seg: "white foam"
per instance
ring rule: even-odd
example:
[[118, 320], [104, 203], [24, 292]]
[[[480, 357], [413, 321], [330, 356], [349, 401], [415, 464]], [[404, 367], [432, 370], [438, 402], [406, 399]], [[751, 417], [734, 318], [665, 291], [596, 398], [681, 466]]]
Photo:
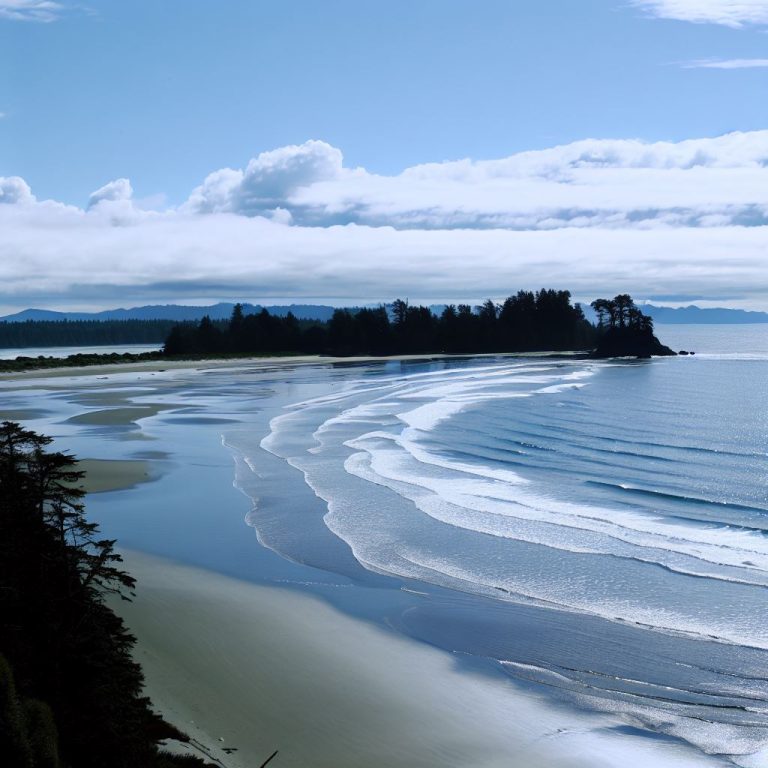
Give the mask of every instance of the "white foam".
[[[327, 505], [326, 525], [348, 544], [357, 560], [370, 571], [433, 583], [458, 590], [639, 625], [662, 632], [768, 649], [764, 636], [765, 610], [758, 604], [759, 589], [768, 583], [768, 539], [758, 533], [727, 527], [690, 524], [626, 506], [609, 508], [550, 497], [542, 483], [528, 481], [499, 462], [461, 461], [451, 451], [438, 449], [442, 426], [481, 402], [526, 397], [551, 398], [552, 406], [572, 401], [563, 394], [588, 385], [590, 375], [612, 364], [504, 364], [355, 380], [329, 395], [296, 403], [271, 423], [271, 433], [261, 444], [303, 472], [306, 482]], [[681, 746], [654, 743], [645, 752], [642, 738], [562, 732], [552, 736], [606, 758], [593, 765], [702, 765]], [[707, 748], [719, 744], [743, 753], [736, 764], [767, 768], [754, 744], [741, 741], [736, 728], [721, 732], [722, 722], [691, 724], [690, 718], [676, 722], [665, 707], [646, 701], [622, 712], [642, 712], [642, 722]], [[707, 602], [707, 589], [693, 590], [689, 604], [663, 593], [690, 575], [718, 581], [717, 600]], [[649, 756], [664, 750], [664, 761], [654, 763]], [[523, 552], [519, 561], [505, 556], [504, 552]], [[605, 699], [621, 710], [622, 702]], [[637, 575], [649, 574], [648, 585]], [[588, 746], [594, 740], [607, 747]], [[649, 584], [659, 585], [655, 595]]]
[[[261, 444], [279, 455], [281, 438], [290, 448], [302, 429], [306, 444], [307, 424], [316, 414], [319, 420], [305, 449], [320, 458], [326, 449], [337, 451], [341, 444], [354, 451], [343, 466], [350, 475], [386, 487], [436, 521], [470, 532], [539, 545], [571, 554], [602, 555], [662, 566], [675, 573], [763, 587], [768, 583], [768, 540], [758, 533], [722, 527], [694, 526], [638, 511], [582, 505], [545, 496], [512, 469], [462, 461], [426, 447], [424, 440], [441, 424], [474, 405], [489, 400], [549, 395], [585, 386], [594, 366], [503, 365], [435, 371], [350, 384], [344, 392], [295, 404], [290, 413], [272, 420], [272, 433]], [[549, 601], [566, 607], [683, 632], [704, 632], [705, 624], [678, 610], [644, 610], [641, 601], [626, 600], [620, 605], [611, 597], [586, 590], [576, 596], [557, 583], [557, 574], [544, 586], [540, 583], [485, 582], [460, 556], [449, 564], [423, 560], [424, 552], [404, 553], [395, 528], [372, 539], [372, 532], [346, 520], [350, 509], [334, 504], [334, 489], [317, 486], [320, 465], [314, 466], [311, 459], [298, 459], [295, 453], [287, 457], [329, 505], [328, 526], [349, 544], [360, 561], [373, 570], [440, 581], [440, 573], [482, 590], [490, 588], [507, 589], [532, 599]], [[734, 615], [716, 633], [731, 641], [762, 645], [751, 618]], [[404, 409], [405, 403], [418, 401], [416, 408]]]
[[[725, 528], [698, 528], [642, 513], [575, 504], [539, 495], [530, 490], [530, 484], [515, 473], [448, 460], [430, 453], [415, 441], [379, 432], [373, 432], [346, 443], [350, 447], [365, 451], [370, 458], [371, 474], [367, 479], [393, 480], [427, 492], [457, 509], [487, 514], [475, 517], [478, 532], [504, 536], [505, 520], [511, 518], [550, 524], [558, 528], [563, 541], [571, 548], [581, 532], [599, 533], [609, 539], [656, 552], [656, 557], [639, 551], [636, 558], [676, 567], [665, 555], [678, 554], [715, 565], [738, 568], [744, 583], [768, 584], [768, 540], [759, 533]], [[440, 478], [425, 474], [420, 463], [452, 470], [454, 477]], [[360, 464], [347, 461], [348, 471], [356, 473]], [[563, 546], [561, 542], [549, 540], [546, 545]], [[715, 575], [700, 570], [699, 575]], [[609, 548], [602, 553], [615, 554]], [[393, 450], [394, 445], [404, 450]], [[753, 564], [746, 567], [745, 560]]]

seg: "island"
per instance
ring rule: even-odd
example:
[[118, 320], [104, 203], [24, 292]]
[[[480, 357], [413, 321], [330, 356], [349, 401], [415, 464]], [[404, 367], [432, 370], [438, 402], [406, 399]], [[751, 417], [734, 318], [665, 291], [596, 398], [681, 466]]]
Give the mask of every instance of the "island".
[[653, 356], [674, 356], [678, 354], [660, 342], [654, 334], [653, 319], [641, 311], [628, 294], [620, 294], [611, 299], [596, 299], [591, 305], [598, 317], [598, 344], [590, 354], [590, 358], [599, 359], [629, 357], [647, 359]]

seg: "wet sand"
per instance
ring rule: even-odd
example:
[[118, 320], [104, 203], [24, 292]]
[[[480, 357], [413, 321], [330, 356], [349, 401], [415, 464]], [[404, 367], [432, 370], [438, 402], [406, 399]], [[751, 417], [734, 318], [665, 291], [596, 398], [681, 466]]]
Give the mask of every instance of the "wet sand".
[[78, 461], [77, 469], [86, 472], [82, 485], [88, 493], [99, 493], [127, 489], [142, 483], [151, 481], [154, 477], [150, 470], [150, 462], [142, 460], [116, 460], [90, 459], [86, 458]]
[[[91, 426], [115, 426], [128, 425], [141, 419], [154, 416], [163, 411], [173, 409], [174, 405], [145, 405], [147, 406], [124, 407], [116, 407], [84, 412], [68, 419], [69, 423]], [[117, 404], [122, 401], [122, 398], [113, 396], [113, 402]]]
[[[451, 656], [346, 616], [317, 599], [280, 588], [260, 586], [133, 552], [125, 555], [127, 569], [139, 580], [137, 599], [130, 603], [116, 601], [115, 607], [138, 638], [137, 656], [147, 676], [147, 693], [164, 716], [228, 768], [254, 768], [279, 749], [276, 767], [348, 768], [406, 768], [509, 768], [554, 765], [564, 768], [581, 764], [559, 757], [555, 763], [541, 734], [547, 723], [534, 718], [546, 710], [511, 691], [508, 683], [458, 670]], [[551, 728], [554, 734], [560, 721], [553, 717]], [[203, 755], [199, 748], [182, 748]]]
[[617, 723], [609, 716], [583, 716], [548, 706], [538, 695], [498, 677], [474, 672], [462, 664], [462, 659], [352, 617], [307, 594], [279, 587], [259, 585], [135, 552], [124, 553], [126, 567], [139, 581], [134, 602], [111, 601], [138, 639], [136, 655], [146, 674], [146, 693], [165, 718], [193, 739], [189, 745], [171, 744], [174, 751], [208, 757], [226, 768], [256, 768], [277, 749], [276, 768], [552, 768], [694, 768], [700, 765], [699, 755], [673, 740], [645, 736]]
[[228, 359], [154, 361], [145, 361], [88, 366], [53, 368], [46, 369], [42, 368], [29, 371], [0, 373], [0, 380], [22, 380], [44, 378], [57, 378], [77, 376], [94, 376], [107, 377], [118, 373], [141, 372], [153, 374], [169, 371], [194, 369], [205, 370], [224, 368], [263, 367], [267, 368], [282, 367], [293, 367], [299, 365], [350, 364], [374, 362], [426, 360], [433, 359], [450, 359], [516, 357], [565, 357], [584, 356], [583, 352], [526, 352], [519, 353], [444, 354], [440, 353], [384, 356], [363, 356], [341, 357], [314, 355], [308, 355], [277, 357], [260, 357]]

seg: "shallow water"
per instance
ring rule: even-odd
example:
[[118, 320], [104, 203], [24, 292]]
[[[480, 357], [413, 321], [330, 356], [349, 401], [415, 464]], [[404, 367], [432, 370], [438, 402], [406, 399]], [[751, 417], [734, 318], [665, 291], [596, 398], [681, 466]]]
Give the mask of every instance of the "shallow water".
[[63, 358], [75, 354], [109, 354], [114, 352], [119, 354], [130, 353], [138, 354], [146, 352], [159, 351], [163, 344], [159, 344], [109, 345], [74, 346], [0, 348], [0, 360], [12, 360], [19, 356], [31, 357], [35, 358], [39, 356]]

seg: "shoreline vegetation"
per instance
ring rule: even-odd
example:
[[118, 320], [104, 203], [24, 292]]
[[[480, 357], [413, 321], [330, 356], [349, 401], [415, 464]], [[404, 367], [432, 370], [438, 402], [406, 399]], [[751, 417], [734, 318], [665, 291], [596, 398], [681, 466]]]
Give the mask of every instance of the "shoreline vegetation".
[[71, 455], [46, 450], [52, 439], [25, 429], [13, 421], [0, 422], [0, 755], [12, 768], [103, 768], [203, 768], [213, 765], [190, 754], [178, 756], [163, 748], [165, 739], [188, 743], [190, 738], [158, 716], [143, 693], [144, 674], [131, 655], [136, 640], [107, 602], [107, 596], [130, 601], [136, 580], [120, 567], [123, 558], [115, 551], [115, 540], [101, 538], [97, 525], [86, 520], [83, 503], [85, 474]]
[[591, 304], [598, 316], [597, 326], [587, 321], [579, 304], [572, 305], [570, 291], [544, 289], [537, 292], [521, 291], [498, 305], [490, 300], [473, 309], [469, 304], [448, 305], [438, 317], [426, 306], [413, 306], [398, 298], [389, 308], [337, 309], [329, 321], [298, 320], [292, 313], [275, 317], [264, 308], [257, 314], [244, 315], [242, 304], [236, 304], [229, 321], [212, 321], [207, 315], [198, 323], [181, 323], [172, 325], [160, 352], [92, 354], [85, 352], [63, 358], [22, 356], [0, 362], [0, 373], [142, 363], [170, 363], [309, 356], [341, 358], [530, 353], [582, 353], [594, 358], [623, 357], [647, 358], [656, 355], [676, 355], [653, 335], [653, 320], [639, 311], [629, 295], [621, 294], [611, 300], [599, 299]]

